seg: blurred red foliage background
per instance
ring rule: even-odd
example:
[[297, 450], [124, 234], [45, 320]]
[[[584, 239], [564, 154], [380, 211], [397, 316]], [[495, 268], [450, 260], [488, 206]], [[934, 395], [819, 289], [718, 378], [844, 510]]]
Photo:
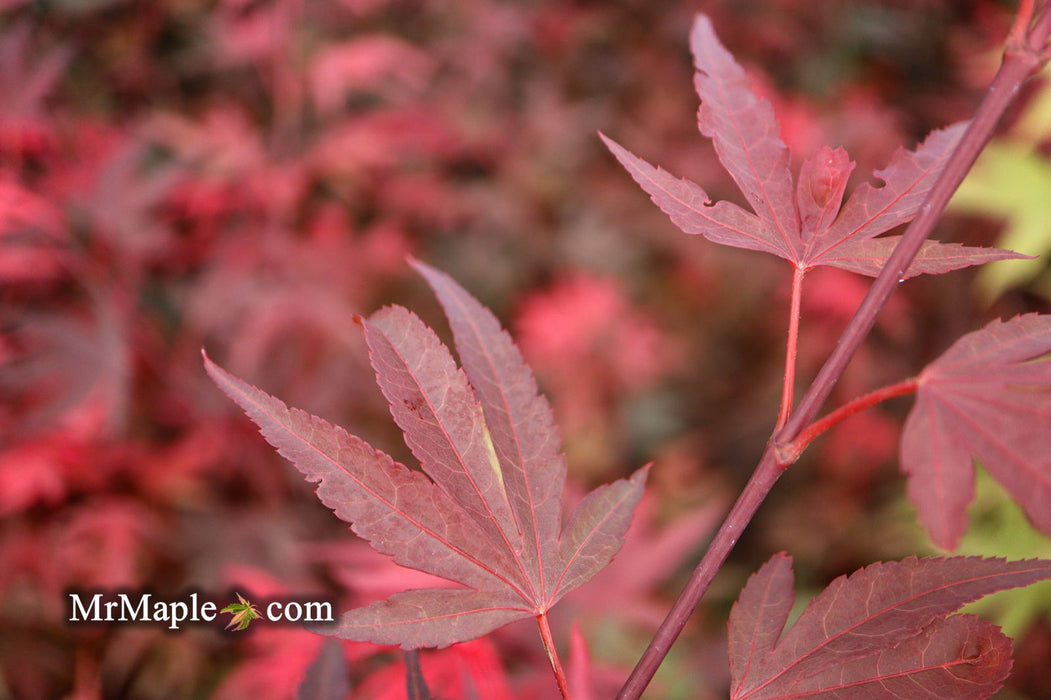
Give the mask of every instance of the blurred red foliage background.
[[[993, 0], [902, 2], [481, 0], [5, 0], [0, 15], [0, 698], [291, 698], [324, 639], [299, 628], [259, 625], [237, 635], [202, 626], [172, 635], [153, 627], [71, 626], [64, 621], [68, 588], [143, 589], [170, 597], [192, 589], [210, 594], [329, 596], [344, 609], [414, 585], [415, 576], [363, 548], [204, 376], [200, 347], [234, 372], [287, 402], [336, 422], [411, 464], [374, 382], [354, 315], [388, 303], [407, 304], [445, 333], [436, 304], [404, 262], [409, 253], [448, 272], [504, 319], [553, 402], [577, 490], [614, 479], [653, 459], [651, 487], [623, 552], [606, 573], [555, 611], [556, 632], [567, 647], [575, 620], [590, 650], [594, 697], [609, 697], [634, 662], [731, 497], [753, 466], [777, 415], [789, 276], [783, 263], [689, 239], [674, 229], [602, 148], [597, 129], [720, 197], [742, 200], [693, 126], [696, 107], [686, 38], [693, 11], [709, 12], [723, 40], [769, 95], [797, 160], [822, 142], [846, 146], [865, 174], [933, 128], [970, 116], [1011, 16]], [[705, 698], [726, 694], [724, 620], [743, 578], [776, 548], [791, 548], [801, 583], [812, 587], [870, 561], [913, 554], [916, 543], [893, 538], [885, 510], [902, 494], [894, 460], [901, 412], [894, 406], [859, 418], [812, 449], [756, 520], [654, 687], [654, 697]], [[910, 374], [990, 311], [970, 297], [968, 272], [909, 283], [839, 386], [841, 399]], [[424, 674], [439, 697], [547, 698], [556, 692], [533, 628], [513, 625], [483, 640], [421, 655]], [[804, 312], [799, 373], [811, 377], [869, 283], [833, 270], [814, 274]], [[404, 698], [405, 668], [400, 651], [341, 643], [354, 698]], [[951, 219], [946, 234], [990, 245], [996, 228]], [[1039, 303], [1023, 289], [999, 299], [995, 311], [1011, 314]], [[1033, 644], [1051, 637], [1047, 620], [1032, 626]]]

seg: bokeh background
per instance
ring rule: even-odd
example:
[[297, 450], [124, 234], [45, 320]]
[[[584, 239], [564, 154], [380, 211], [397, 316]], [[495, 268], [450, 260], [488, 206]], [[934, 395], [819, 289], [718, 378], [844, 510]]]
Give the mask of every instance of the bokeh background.
[[[988, 0], [859, 1], [163, 0], [3, 0], [0, 4], [0, 698], [292, 698], [316, 658], [344, 664], [352, 698], [405, 697], [404, 655], [365, 644], [335, 644], [295, 627], [263, 625], [233, 635], [207, 625], [172, 634], [155, 627], [68, 626], [64, 592], [71, 587], [223, 595], [330, 597], [346, 609], [414, 585], [416, 579], [359, 543], [203, 374], [199, 351], [290, 404], [323, 416], [412, 465], [373, 379], [359, 328], [350, 319], [393, 302], [409, 306], [448, 338], [438, 306], [404, 260], [410, 254], [452, 274], [511, 329], [554, 407], [571, 469], [569, 499], [654, 461], [650, 484], [625, 548], [610, 568], [555, 610], [556, 635], [568, 654], [573, 624], [587, 644], [595, 698], [612, 697], [761, 453], [778, 411], [790, 275], [788, 264], [750, 252], [722, 249], [677, 231], [602, 148], [598, 129], [650, 161], [703, 184], [714, 197], [743, 201], [696, 128], [687, 37], [694, 11], [709, 12], [721, 38], [772, 101], [796, 164], [822, 142], [849, 149], [858, 181], [934, 128], [969, 116], [995, 69], [1014, 3]], [[908, 399], [859, 415], [816, 443], [778, 485], [710, 591], [647, 697], [702, 700], [726, 695], [725, 618], [745, 578], [776, 550], [794, 555], [799, 597], [805, 601], [833, 578], [873, 561], [933, 552], [904, 496], [895, 447]], [[997, 316], [1050, 308], [1051, 278], [1039, 262], [913, 280], [903, 286], [836, 390], [835, 402], [915, 373], [960, 335]], [[1005, 245], [1033, 255], [1051, 250], [1047, 210], [1051, 97], [1035, 80], [937, 232], [942, 240]], [[515, 624], [479, 641], [421, 655], [423, 672], [438, 698], [551, 698], [556, 691], [533, 626]], [[1045, 585], [987, 602], [982, 610], [1017, 638], [1017, 665], [1003, 698], [1051, 698], [1051, 595]], [[867, 288], [868, 280], [833, 270], [812, 273], [804, 300], [799, 379], [810, 379]], [[1048, 557], [1051, 547], [982, 475], [965, 553]]]

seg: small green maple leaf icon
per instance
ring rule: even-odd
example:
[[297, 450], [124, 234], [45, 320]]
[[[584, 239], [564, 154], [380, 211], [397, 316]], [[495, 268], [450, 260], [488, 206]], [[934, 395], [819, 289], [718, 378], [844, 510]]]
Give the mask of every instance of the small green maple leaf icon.
[[251, 621], [260, 617], [259, 611], [251, 603], [238, 593], [237, 596], [240, 602], [230, 604], [222, 609], [220, 613], [229, 613], [233, 616], [230, 622], [225, 629], [229, 629], [236, 626], [236, 630], [243, 630], [248, 627]]

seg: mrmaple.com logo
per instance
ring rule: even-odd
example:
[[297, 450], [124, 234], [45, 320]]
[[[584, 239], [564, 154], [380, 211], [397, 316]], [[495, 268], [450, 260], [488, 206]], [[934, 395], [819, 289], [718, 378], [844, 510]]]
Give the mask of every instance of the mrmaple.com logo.
[[321, 624], [334, 622], [333, 605], [328, 601], [293, 599], [272, 600], [256, 605], [238, 593], [235, 601], [221, 608], [217, 602], [205, 599], [199, 592], [193, 592], [176, 599], [160, 598], [149, 592], [73, 591], [67, 593], [67, 621], [71, 624], [95, 624], [108, 623], [160, 625], [177, 632], [184, 624], [213, 624], [222, 614], [231, 615], [225, 629], [245, 630], [255, 619], [264, 619], [272, 623], [299, 624]]

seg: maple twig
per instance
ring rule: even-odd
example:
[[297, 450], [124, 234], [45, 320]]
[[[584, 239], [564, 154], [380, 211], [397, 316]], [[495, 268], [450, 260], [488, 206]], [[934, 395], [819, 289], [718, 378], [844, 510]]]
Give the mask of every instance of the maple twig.
[[562, 697], [565, 700], [569, 700], [570, 696], [567, 678], [562, 666], [548, 621], [547, 613], [540, 613], [536, 618], [545, 650], [554, 673], [555, 679]]
[[760, 505], [784, 470], [772, 446], [768, 445], [757, 467], [721, 526], [689, 580], [617, 696], [616, 700], [637, 700], [641, 695], [687, 622], [691, 614]]
[[1051, 32], [1051, 13], [1043, 12], [1021, 46], [1009, 41], [1002, 64], [968, 127], [920, 209], [878, 276], [832, 352], [786, 423], [773, 437], [748, 483], [723, 523], [690, 579], [617, 696], [617, 700], [635, 700], [640, 697], [739, 537], [786, 466], [777, 453], [796, 439], [813, 420], [856, 351], [873, 326], [876, 318], [933, 228], [948, 202], [992, 134], [997, 124], [1025, 80], [1032, 76], [1047, 60], [1047, 39]]
[[786, 346], [785, 369], [781, 405], [775, 430], [779, 430], [784, 426], [788, 419], [792, 409], [794, 398], [794, 389], [795, 369], [797, 356], [802, 284], [805, 271], [802, 267], [794, 267], [791, 297], [788, 336]]
[[852, 400], [811, 424], [805, 429], [790, 443], [776, 448], [778, 459], [786, 465], [795, 462], [801, 454], [812, 441], [832, 427], [858, 412], [888, 399], [915, 392], [918, 387], [918, 379], [914, 377], [903, 381], [874, 390]]

